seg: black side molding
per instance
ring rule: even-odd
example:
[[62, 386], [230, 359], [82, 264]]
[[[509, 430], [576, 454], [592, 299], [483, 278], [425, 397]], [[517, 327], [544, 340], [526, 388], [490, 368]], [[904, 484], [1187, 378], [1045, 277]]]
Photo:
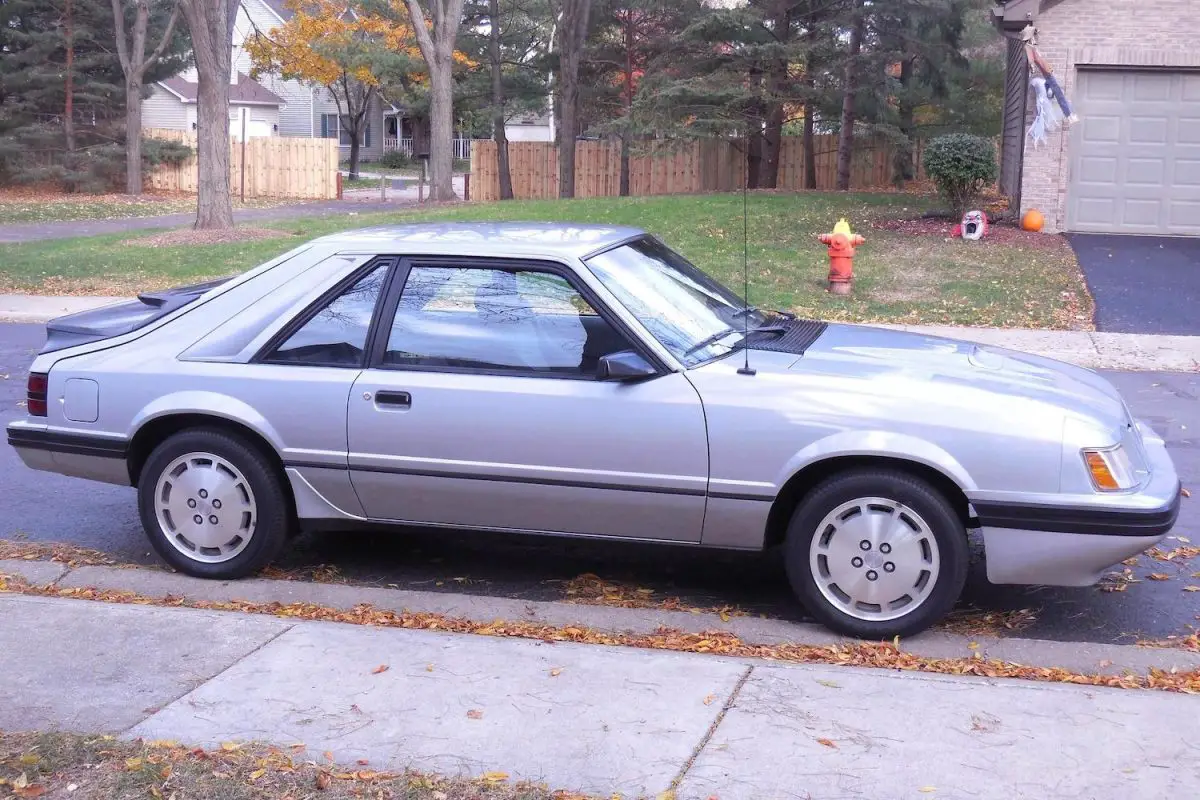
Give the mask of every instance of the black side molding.
[[85, 434], [72, 434], [48, 431], [11, 429], [7, 429], [7, 440], [9, 445], [20, 448], [41, 450], [59, 453], [118, 459], [125, 460], [128, 452], [128, 442], [123, 439], [115, 439]]
[[1146, 511], [1122, 510], [984, 502], [972, 502], [982, 527], [988, 527], [1064, 533], [1127, 536], [1158, 536], [1170, 532], [1178, 517], [1182, 495], [1177, 491], [1173, 500], [1167, 507]]

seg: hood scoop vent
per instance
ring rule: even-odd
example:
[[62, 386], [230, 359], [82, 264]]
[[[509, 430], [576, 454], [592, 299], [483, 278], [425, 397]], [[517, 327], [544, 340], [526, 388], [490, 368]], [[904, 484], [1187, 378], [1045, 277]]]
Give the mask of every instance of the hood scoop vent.
[[787, 319], [783, 318], [769, 320], [772, 327], [782, 327], [786, 331], [782, 334], [764, 332], [756, 333], [752, 331], [743, 346], [756, 350], [803, 355], [806, 351], [827, 329], [827, 323], [820, 321]]

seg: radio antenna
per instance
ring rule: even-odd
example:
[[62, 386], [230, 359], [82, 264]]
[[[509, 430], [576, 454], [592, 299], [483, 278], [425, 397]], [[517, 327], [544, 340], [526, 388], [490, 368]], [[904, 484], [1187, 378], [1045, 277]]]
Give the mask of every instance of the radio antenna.
[[757, 372], [749, 366], [749, 347], [748, 343], [750, 308], [748, 293], [749, 282], [748, 273], [748, 195], [749, 172], [748, 143], [749, 130], [747, 125], [747, 135], [744, 140], [743, 157], [745, 164], [742, 192], [743, 206], [743, 245], [744, 307], [742, 315], [743, 321], [743, 341], [744, 365], [737, 370], [738, 374], [752, 376]]

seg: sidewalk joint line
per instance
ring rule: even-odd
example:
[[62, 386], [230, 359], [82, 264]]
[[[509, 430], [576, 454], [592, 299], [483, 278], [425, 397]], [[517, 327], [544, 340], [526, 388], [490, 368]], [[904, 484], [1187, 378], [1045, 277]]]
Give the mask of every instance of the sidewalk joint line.
[[134, 728], [150, 719], [209, 683], [219, 678], [234, 667], [262, 650], [293, 629], [298, 623], [292, 622], [282, 629], [242, 656], [237, 658], [214, 674], [200, 681], [176, 696], [157, 706], [155, 710], [127, 728], [119, 732], [120, 736], [126, 734]]
[[749, 665], [738, 680], [728, 698], [718, 713], [716, 717], [670, 784], [667, 790], [669, 796], [673, 796], [699, 756], [707, 746], [727, 714], [731, 710], [744, 686], [755, 669], [755, 665]]

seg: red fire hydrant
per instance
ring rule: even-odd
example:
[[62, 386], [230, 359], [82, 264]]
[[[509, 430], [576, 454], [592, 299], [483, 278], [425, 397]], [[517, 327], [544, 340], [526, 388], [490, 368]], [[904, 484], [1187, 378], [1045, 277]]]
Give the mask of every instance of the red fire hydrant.
[[831, 233], [818, 235], [818, 240], [827, 245], [830, 259], [830, 266], [828, 292], [843, 295], [851, 293], [853, 277], [853, 258], [855, 254], [855, 247], [865, 243], [865, 238], [857, 234], [853, 234], [847, 221], [843, 217], [834, 227]]

